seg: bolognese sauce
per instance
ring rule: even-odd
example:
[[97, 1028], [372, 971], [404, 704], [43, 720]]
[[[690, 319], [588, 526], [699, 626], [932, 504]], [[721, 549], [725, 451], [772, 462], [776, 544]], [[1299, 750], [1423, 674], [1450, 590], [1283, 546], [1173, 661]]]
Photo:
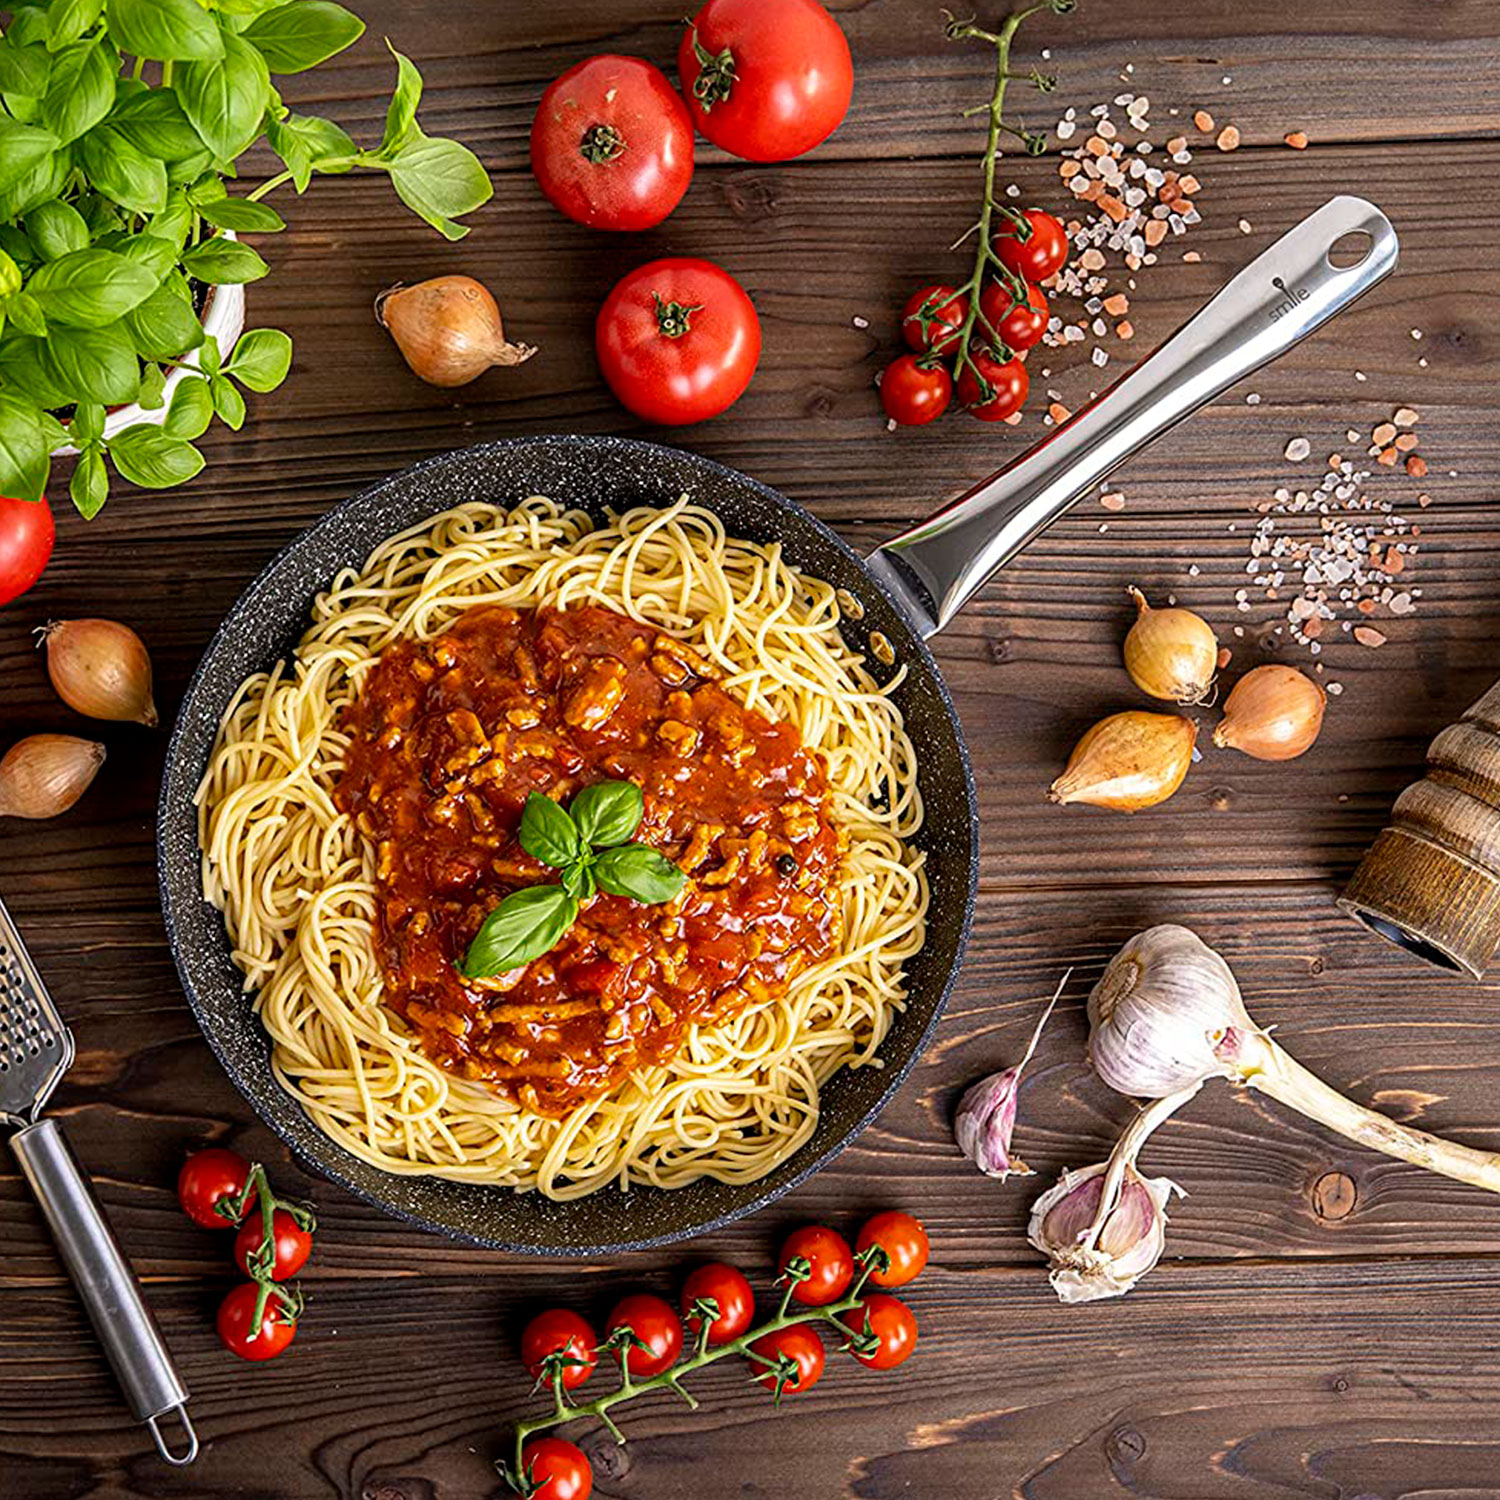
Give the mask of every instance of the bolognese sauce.
[[[846, 840], [831, 814], [825, 770], [794, 727], [747, 708], [722, 688], [711, 665], [677, 639], [602, 606], [561, 610], [475, 607], [431, 640], [397, 642], [384, 652], [344, 719], [349, 742], [336, 800], [374, 846], [377, 893], [376, 949], [385, 980], [384, 998], [438, 1063], [544, 1114], [560, 1115], [608, 1091], [634, 1068], [671, 1057], [692, 1024], [727, 1022], [751, 1002], [781, 995], [794, 975], [834, 951], [842, 932], [837, 880]], [[687, 876], [682, 893], [667, 905], [651, 905], [602, 892], [583, 902], [576, 923], [547, 954], [494, 979], [464, 979], [457, 966], [486, 917], [509, 892], [558, 878], [517, 842], [522, 806], [531, 791], [567, 804], [578, 790], [600, 780], [630, 780], [642, 789], [645, 811], [635, 839], [656, 848]]]

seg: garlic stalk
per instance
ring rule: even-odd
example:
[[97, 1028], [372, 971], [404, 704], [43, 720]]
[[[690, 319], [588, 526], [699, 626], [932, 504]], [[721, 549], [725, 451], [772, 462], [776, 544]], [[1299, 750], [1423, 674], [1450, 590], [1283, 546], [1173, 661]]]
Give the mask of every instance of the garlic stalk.
[[1252, 1087], [1357, 1143], [1471, 1185], [1500, 1193], [1500, 1154], [1469, 1147], [1405, 1126], [1346, 1098], [1297, 1062], [1249, 1016], [1233, 974], [1222, 958], [1186, 928], [1164, 924], [1136, 935], [1113, 959], [1089, 998], [1090, 1057], [1102, 1080], [1121, 1093], [1159, 1099], [1215, 1076]]

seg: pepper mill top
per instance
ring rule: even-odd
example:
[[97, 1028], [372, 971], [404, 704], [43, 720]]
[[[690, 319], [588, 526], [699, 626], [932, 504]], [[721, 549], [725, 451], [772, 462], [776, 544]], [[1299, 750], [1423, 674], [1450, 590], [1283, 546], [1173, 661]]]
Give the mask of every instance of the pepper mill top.
[[1375, 932], [1438, 967], [1480, 978], [1500, 943], [1500, 686], [1498, 682], [1458, 720], [1440, 732], [1428, 749], [1426, 777], [1408, 787], [1395, 802], [1390, 821], [1363, 858], [1337, 904]]

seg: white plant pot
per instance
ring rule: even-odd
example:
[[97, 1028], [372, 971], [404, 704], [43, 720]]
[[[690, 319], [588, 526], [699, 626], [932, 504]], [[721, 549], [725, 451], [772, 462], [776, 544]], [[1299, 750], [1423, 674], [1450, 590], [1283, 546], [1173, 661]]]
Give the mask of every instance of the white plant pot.
[[[228, 362], [232, 350], [244, 328], [245, 314], [245, 287], [241, 284], [209, 287], [202, 317], [204, 332], [216, 339], [224, 364]], [[147, 411], [134, 402], [111, 410], [106, 415], [102, 434], [107, 440], [127, 427], [140, 422], [159, 426], [166, 416], [174, 389], [198, 364], [198, 352], [194, 351], [185, 356], [182, 363], [167, 372], [161, 407]], [[77, 448], [65, 444], [53, 450], [54, 456], [76, 456]], [[232, 231], [219, 231], [228, 239], [236, 238]]]

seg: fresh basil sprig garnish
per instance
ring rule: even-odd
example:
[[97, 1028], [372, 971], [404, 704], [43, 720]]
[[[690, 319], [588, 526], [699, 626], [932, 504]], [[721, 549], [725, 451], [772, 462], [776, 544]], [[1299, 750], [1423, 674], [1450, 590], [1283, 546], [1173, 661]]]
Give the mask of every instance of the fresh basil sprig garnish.
[[486, 919], [465, 955], [459, 971], [468, 979], [490, 978], [529, 962], [554, 947], [576, 920], [580, 903], [600, 890], [647, 904], [668, 903], [683, 889], [684, 873], [652, 847], [629, 841], [643, 819], [644, 803], [641, 788], [629, 782], [607, 780], [580, 790], [567, 810], [547, 796], [533, 791], [524, 805], [518, 839], [525, 853], [560, 871], [560, 884], [529, 887], [508, 895]]

